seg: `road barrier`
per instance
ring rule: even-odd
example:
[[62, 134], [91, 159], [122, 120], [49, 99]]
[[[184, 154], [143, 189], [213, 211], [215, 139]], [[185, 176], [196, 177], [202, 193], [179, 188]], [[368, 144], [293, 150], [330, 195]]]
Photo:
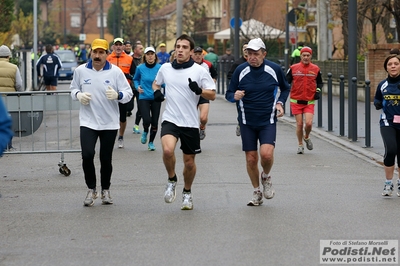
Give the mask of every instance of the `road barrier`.
[[70, 95], [70, 91], [57, 91], [49, 93], [49, 91], [30, 91], [28, 92], [14, 92], [1, 95], [4, 102], [12, 118], [12, 128], [14, 135], [12, 142], [12, 148], [8, 147], [4, 154], [27, 154], [50, 153], [61, 153], [61, 158], [58, 164], [60, 173], [68, 177], [72, 173], [64, 161], [64, 153], [76, 153], [81, 152], [79, 136], [79, 101], [73, 101]]

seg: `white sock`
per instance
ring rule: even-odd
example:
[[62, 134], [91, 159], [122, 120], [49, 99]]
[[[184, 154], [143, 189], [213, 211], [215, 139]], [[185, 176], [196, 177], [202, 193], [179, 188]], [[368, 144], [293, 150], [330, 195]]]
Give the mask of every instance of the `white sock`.
[[258, 188], [254, 188], [254, 192], [259, 192], [260, 191], [260, 187], [256, 187]]

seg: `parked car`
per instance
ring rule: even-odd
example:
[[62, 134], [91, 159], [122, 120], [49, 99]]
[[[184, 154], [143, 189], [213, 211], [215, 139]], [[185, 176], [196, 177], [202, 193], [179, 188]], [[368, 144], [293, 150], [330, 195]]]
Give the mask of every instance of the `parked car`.
[[62, 62], [63, 67], [59, 70], [59, 80], [72, 80], [74, 71], [78, 66], [78, 64], [77, 60], [73, 51], [69, 50], [56, 50], [55, 52], [60, 58]]

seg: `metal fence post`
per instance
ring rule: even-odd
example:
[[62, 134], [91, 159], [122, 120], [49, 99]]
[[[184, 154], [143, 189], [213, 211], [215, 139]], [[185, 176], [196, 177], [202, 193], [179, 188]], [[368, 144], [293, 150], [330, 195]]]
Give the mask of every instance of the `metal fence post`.
[[332, 73], [328, 73], [328, 131], [333, 131], [333, 118], [332, 111], [333, 113], [332, 103], [333, 99], [332, 90]]
[[365, 147], [371, 147], [371, 108], [370, 85], [370, 81], [366, 79], [365, 84], [366, 84], [365, 89]]
[[344, 127], [345, 115], [345, 105], [344, 84], [344, 75], [340, 75], [340, 86], [339, 105], [339, 126], [340, 136], [344, 136], [345, 135], [344, 131], [345, 131]]
[[352, 117], [352, 141], [357, 141], [357, 77], [352, 77], [352, 113], [351, 111]]

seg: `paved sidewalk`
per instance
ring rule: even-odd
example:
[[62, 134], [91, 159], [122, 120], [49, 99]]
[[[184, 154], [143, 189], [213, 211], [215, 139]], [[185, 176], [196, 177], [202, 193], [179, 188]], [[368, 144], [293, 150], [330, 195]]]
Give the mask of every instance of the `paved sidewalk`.
[[[140, 144], [140, 135], [131, 134], [134, 117], [129, 117], [124, 149], [115, 149], [113, 156], [113, 174], [111, 192], [115, 204], [104, 207], [98, 199], [92, 208], [82, 207], [86, 192], [81, 165], [80, 154], [66, 154], [65, 160], [72, 173], [67, 177], [60, 174], [57, 165], [59, 157], [53, 154], [10, 154], [0, 158], [1, 177], [0, 182], [0, 266], [29, 265], [179, 265], [280, 265], [319, 265], [320, 240], [340, 239], [353, 240], [373, 240], [400, 239], [400, 233], [393, 227], [400, 214], [400, 197], [383, 198], [380, 194], [383, 188], [383, 167], [364, 154], [365, 149], [324, 129], [315, 128], [313, 135], [314, 150], [296, 155], [297, 146], [292, 117], [287, 117], [279, 120], [274, 166], [271, 173], [276, 196], [259, 207], [246, 206], [252, 195], [252, 188], [246, 171], [245, 156], [241, 148], [240, 138], [235, 135], [236, 121], [235, 105], [219, 97], [211, 104], [207, 136], [202, 142], [202, 153], [196, 156], [197, 173], [193, 188], [194, 210], [181, 212], [182, 172], [182, 156], [178, 146], [176, 156], [178, 181], [176, 202], [167, 205], [162, 198], [167, 178], [163, 163], [159, 137], [155, 140], [156, 152], [147, 151], [147, 145]], [[374, 148], [367, 151], [377, 155], [374, 140]], [[96, 154], [96, 168], [99, 172], [98, 153]]]

